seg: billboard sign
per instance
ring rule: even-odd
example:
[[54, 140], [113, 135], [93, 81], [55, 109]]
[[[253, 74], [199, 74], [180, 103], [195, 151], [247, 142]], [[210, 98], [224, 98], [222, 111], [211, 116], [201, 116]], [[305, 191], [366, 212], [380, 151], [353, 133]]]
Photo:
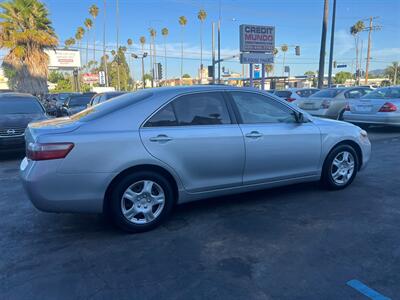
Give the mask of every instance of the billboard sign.
[[75, 50], [53, 49], [46, 49], [45, 51], [46, 53], [49, 57], [49, 68], [79, 68], [81, 67], [80, 52], [81, 51]]
[[274, 62], [274, 58], [273, 54], [265, 53], [241, 53], [240, 56], [240, 63], [243, 64], [273, 64]]
[[99, 81], [99, 74], [90, 73], [86, 73], [82, 75], [82, 81], [87, 84], [89, 84], [98, 83]]
[[240, 52], [256, 52], [273, 53], [275, 46], [275, 26], [247, 25], [243, 24], [240, 27]]

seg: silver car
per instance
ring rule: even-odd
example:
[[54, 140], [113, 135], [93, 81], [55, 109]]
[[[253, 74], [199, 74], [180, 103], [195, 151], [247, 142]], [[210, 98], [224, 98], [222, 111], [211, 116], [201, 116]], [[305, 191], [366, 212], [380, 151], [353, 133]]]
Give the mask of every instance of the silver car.
[[383, 125], [400, 126], [400, 86], [394, 87], [380, 88], [361, 98], [350, 102], [344, 114], [344, 120], [354, 123], [362, 125], [378, 124]]
[[361, 97], [372, 91], [372, 89], [367, 87], [352, 87], [350, 88], [330, 88], [324, 89], [312, 95], [308, 98], [298, 101], [298, 106], [302, 109], [306, 111], [315, 116], [329, 118], [333, 119], [342, 120], [346, 105], [348, 102]]
[[285, 90], [275, 90], [273, 94], [293, 104], [298, 105], [298, 102], [304, 98], [307, 98], [319, 91], [319, 89], [313, 88], [289, 88]]
[[25, 188], [33, 204], [40, 210], [52, 212], [77, 212], [108, 213], [116, 224], [125, 230], [135, 232], [148, 230], [160, 224], [168, 215], [175, 204], [212, 197], [262, 189], [296, 183], [321, 180], [324, 185], [331, 189], [343, 189], [351, 183], [359, 170], [367, 164], [370, 156], [370, 143], [365, 131], [349, 123], [314, 118], [273, 95], [257, 90], [224, 86], [196, 86], [188, 87], [150, 89], [123, 95], [85, 110], [71, 117], [30, 124], [26, 132], [27, 146], [27, 156], [20, 165], [20, 174]]

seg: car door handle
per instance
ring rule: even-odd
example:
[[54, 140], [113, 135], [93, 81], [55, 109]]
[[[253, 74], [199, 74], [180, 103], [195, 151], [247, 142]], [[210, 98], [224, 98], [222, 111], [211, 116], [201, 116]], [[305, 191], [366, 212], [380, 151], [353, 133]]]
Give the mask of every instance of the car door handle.
[[257, 138], [262, 137], [262, 134], [260, 132], [256, 131], [251, 131], [251, 132], [246, 134], [245, 136], [248, 138]]
[[168, 135], [161, 134], [155, 137], [151, 137], [150, 140], [152, 142], [167, 142], [171, 140], [172, 140], [172, 138], [167, 136]]

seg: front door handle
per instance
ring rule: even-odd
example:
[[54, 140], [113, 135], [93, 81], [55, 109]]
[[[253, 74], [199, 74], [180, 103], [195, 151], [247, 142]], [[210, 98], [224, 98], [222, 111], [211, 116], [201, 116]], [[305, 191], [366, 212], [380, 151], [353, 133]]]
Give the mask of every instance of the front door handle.
[[260, 132], [256, 131], [251, 131], [251, 132], [246, 134], [245, 136], [248, 138], [258, 138], [262, 137], [262, 134]]
[[172, 140], [172, 138], [164, 134], [161, 134], [155, 137], [151, 137], [150, 140], [152, 142], [167, 142], [171, 140]]

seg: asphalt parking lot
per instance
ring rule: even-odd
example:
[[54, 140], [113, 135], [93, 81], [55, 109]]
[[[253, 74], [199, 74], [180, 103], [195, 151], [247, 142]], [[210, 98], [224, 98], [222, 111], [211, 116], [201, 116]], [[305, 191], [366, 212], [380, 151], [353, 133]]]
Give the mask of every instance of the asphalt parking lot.
[[333, 192], [322, 191], [317, 184], [305, 184], [209, 200], [180, 206], [165, 225], [148, 233], [132, 235], [123, 233], [112, 226], [103, 217], [96, 215], [49, 214], [37, 211], [28, 200], [18, 178], [19, 156], [14, 154], [0, 160], [0, 250], [0, 299], [280, 299], [369, 299], [345, 283], [355, 278], [388, 298], [399, 299], [400, 293], [400, 129], [375, 128], [369, 131], [373, 147], [372, 157], [369, 165], [346, 190]]

